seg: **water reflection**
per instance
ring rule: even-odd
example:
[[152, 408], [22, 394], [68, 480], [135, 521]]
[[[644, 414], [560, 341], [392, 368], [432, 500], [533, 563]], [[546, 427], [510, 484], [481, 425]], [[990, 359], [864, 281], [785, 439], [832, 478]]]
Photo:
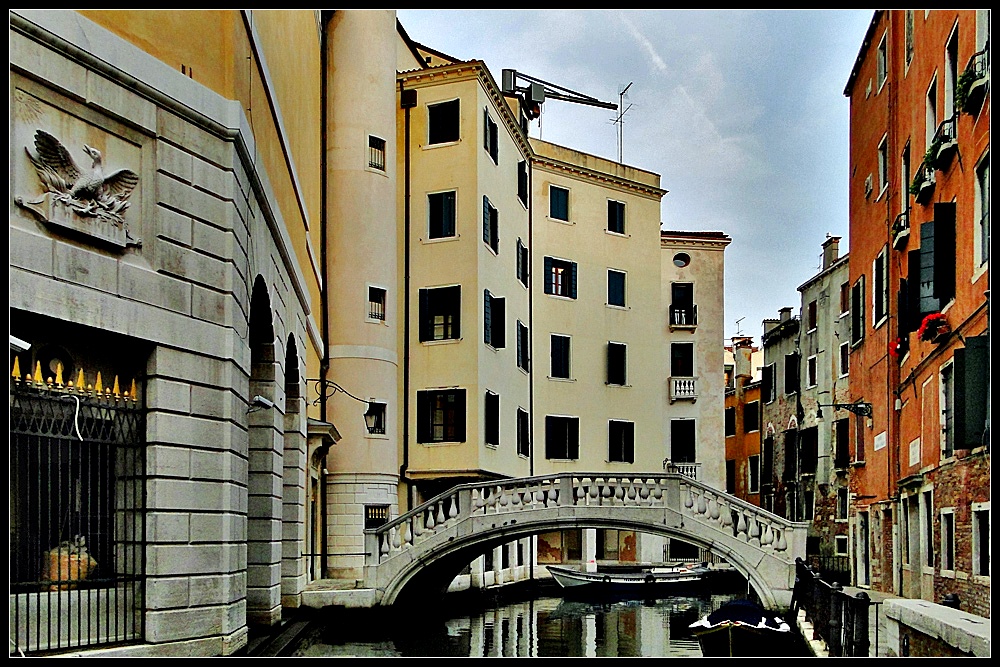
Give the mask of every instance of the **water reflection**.
[[493, 606], [477, 612], [454, 615], [444, 620], [429, 621], [418, 627], [417, 621], [388, 623], [372, 622], [352, 623], [345, 619], [311, 630], [294, 652], [294, 656], [377, 656], [514, 657], [632, 657], [702, 656], [700, 647], [687, 627], [737, 594], [706, 595], [655, 600], [627, 600], [608, 602], [586, 602], [565, 600], [560, 597], [545, 597]]

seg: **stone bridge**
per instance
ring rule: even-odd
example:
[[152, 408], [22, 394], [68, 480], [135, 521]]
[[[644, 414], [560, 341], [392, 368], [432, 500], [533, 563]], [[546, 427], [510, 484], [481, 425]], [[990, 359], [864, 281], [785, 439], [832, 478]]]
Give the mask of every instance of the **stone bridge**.
[[569, 528], [608, 528], [629, 529], [677, 538], [702, 547], [722, 557], [745, 576], [762, 601], [770, 609], [784, 611], [789, 607], [794, 583], [796, 557], [805, 557], [808, 523], [790, 521], [675, 472], [626, 475], [569, 473], [463, 484], [453, 488], [379, 528], [365, 530], [366, 559], [364, 587], [374, 589], [377, 605], [418, 603], [443, 594], [451, 581], [465, 566], [488, 549], [529, 535]]

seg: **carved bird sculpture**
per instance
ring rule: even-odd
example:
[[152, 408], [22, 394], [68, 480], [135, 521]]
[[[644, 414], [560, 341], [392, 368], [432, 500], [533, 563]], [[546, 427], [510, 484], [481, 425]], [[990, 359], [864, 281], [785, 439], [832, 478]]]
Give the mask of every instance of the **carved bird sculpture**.
[[75, 162], [67, 149], [57, 138], [42, 130], [36, 130], [34, 144], [37, 158], [27, 151], [40, 179], [49, 191], [63, 198], [67, 198], [86, 208], [90, 200], [99, 207], [117, 215], [122, 213], [128, 205], [127, 200], [138, 183], [139, 175], [128, 169], [120, 169], [105, 175], [103, 168], [101, 151], [84, 144], [83, 151], [93, 160], [89, 169], [81, 169]]

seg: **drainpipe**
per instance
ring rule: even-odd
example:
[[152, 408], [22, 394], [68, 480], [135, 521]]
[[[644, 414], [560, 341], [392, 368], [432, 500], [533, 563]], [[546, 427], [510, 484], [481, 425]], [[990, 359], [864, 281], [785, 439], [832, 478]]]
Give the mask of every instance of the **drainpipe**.
[[[321, 386], [320, 395], [320, 411], [322, 420], [328, 422], [328, 403], [324, 387], [328, 375], [330, 362], [329, 353], [328, 298], [327, 239], [328, 223], [327, 204], [328, 172], [327, 168], [328, 96], [327, 72], [329, 64], [328, 59], [328, 37], [333, 11], [324, 9], [321, 13], [321, 68], [320, 151], [320, 177], [321, 181], [320, 198], [320, 232], [321, 236], [320, 261], [321, 284], [320, 291], [321, 318], [320, 327], [323, 348], [320, 369]], [[321, 520], [321, 571], [324, 577], [327, 571], [327, 560], [326, 537], [328, 533], [326, 472], [328, 468], [327, 458], [329, 450], [323, 456], [323, 465], [320, 488], [322, 513]]]
[[404, 307], [403, 378], [402, 462], [399, 472], [399, 478], [406, 488], [406, 512], [412, 508], [412, 486], [407, 478], [409, 455], [409, 403], [410, 387], [409, 380], [410, 338], [410, 205], [411, 196], [410, 167], [411, 160], [410, 143], [410, 111], [416, 104], [416, 90], [405, 90], [400, 81], [400, 103], [404, 111], [404, 285], [403, 293]]
[[[534, 439], [534, 425], [536, 418], [534, 407], [534, 397], [535, 371], [533, 349], [533, 343], [535, 332], [533, 325], [533, 297], [534, 271], [531, 266], [534, 259], [533, 222], [533, 197], [532, 180], [533, 176], [532, 151], [526, 132], [526, 140], [528, 148], [526, 159], [527, 184], [528, 220], [528, 245], [529, 249], [528, 262], [528, 327], [529, 331], [528, 342], [529, 396], [529, 476], [534, 476], [534, 462], [536, 446]], [[529, 541], [529, 580], [536, 580], [535, 565], [537, 557], [537, 534]]]

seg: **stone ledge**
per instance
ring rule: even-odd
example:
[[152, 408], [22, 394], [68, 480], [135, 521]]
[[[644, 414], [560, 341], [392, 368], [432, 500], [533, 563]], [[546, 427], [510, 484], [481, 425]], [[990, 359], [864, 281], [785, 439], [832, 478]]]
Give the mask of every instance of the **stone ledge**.
[[961, 651], [980, 657], [989, 657], [991, 653], [991, 619], [978, 616], [923, 600], [905, 599], [890, 599], [883, 603], [886, 616], [900, 624], [940, 640]]
[[328, 579], [311, 582], [301, 594], [301, 606], [310, 608], [319, 609], [324, 607], [333, 606], [348, 608], [368, 608], [376, 606], [376, 591], [372, 588], [358, 588], [359, 582], [352, 580], [332, 580]]

